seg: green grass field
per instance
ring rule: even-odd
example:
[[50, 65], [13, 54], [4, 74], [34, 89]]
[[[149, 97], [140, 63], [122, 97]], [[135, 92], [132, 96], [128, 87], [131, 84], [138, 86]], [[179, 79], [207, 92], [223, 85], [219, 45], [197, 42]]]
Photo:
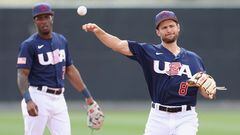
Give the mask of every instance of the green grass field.
[[[95, 135], [142, 135], [144, 130], [145, 125], [148, 115], [148, 111], [142, 112], [133, 112], [135, 111], [125, 112], [127, 111], [119, 112], [108, 111], [104, 113], [106, 116], [104, 126], [102, 129], [93, 133]], [[200, 126], [199, 127], [198, 135], [240, 135], [240, 115], [239, 111], [221, 111], [202, 111], [198, 112]], [[22, 117], [20, 112], [12, 112], [0, 111], [0, 135], [23, 135], [23, 122]], [[77, 112], [75, 111], [70, 113], [72, 128], [72, 135], [91, 135], [91, 131], [86, 126], [86, 112]], [[45, 135], [50, 135], [46, 129]]]

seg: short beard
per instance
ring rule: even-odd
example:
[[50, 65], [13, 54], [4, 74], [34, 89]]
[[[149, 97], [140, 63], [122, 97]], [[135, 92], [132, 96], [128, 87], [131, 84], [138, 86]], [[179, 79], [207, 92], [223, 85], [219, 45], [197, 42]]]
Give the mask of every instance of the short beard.
[[41, 32], [42, 35], [49, 35], [50, 33], [50, 31], [46, 32]]
[[179, 35], [175, 35], [174, 37], [170, 39], [168, 38], [162, 38], [162, 41], [169, 44], [175, 42], [177, 40], [178, 36]]

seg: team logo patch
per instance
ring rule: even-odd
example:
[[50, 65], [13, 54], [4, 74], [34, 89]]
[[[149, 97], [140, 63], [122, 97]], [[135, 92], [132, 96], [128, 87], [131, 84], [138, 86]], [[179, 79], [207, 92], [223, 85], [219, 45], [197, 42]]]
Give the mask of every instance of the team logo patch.
[[41, 12], [48, 11], [48, 7], [44, 5], [43, 5], [39, 7], [39, 9]]
[[17, 64], [26, 64], [26, 57], [18, 57], [17, 62]]
[[168, 72], [166, 73], [172, 76], [174, 75], [178, 75], [179, 70], [181, 67], [182, 66], [180, 62], [172, 62], [170, 63], [169, 64], [169, 71], [165, 71]]

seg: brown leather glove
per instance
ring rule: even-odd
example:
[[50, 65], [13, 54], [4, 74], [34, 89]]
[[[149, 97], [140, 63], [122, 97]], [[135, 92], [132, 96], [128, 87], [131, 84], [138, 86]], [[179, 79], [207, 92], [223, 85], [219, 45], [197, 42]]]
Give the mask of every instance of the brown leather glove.
[[215, 80], [211, 76], [207, 74], [202, 72], [199, 72], [197, 73], [190, 78], [187, 82], [189, 87], [199, 87], [199, 92], [200, 90], [201, 95], [208, 99], [214, 99], [216, 94], [216, 84]]

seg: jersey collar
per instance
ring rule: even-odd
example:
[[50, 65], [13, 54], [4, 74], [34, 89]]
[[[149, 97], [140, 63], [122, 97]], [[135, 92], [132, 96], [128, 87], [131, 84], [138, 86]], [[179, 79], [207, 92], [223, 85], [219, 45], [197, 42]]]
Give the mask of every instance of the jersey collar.
[[176, 56], [161, 44], [157, 44], [159, 45], [155, 45], [156, 47], [160, 49], [163, 53], [170, 55], [175, 59], [177, 59], [183, 56], [184, 55], [185, 49], [181, 47], [180, 46], [180, 51], [178, 55], [176, 55]]

